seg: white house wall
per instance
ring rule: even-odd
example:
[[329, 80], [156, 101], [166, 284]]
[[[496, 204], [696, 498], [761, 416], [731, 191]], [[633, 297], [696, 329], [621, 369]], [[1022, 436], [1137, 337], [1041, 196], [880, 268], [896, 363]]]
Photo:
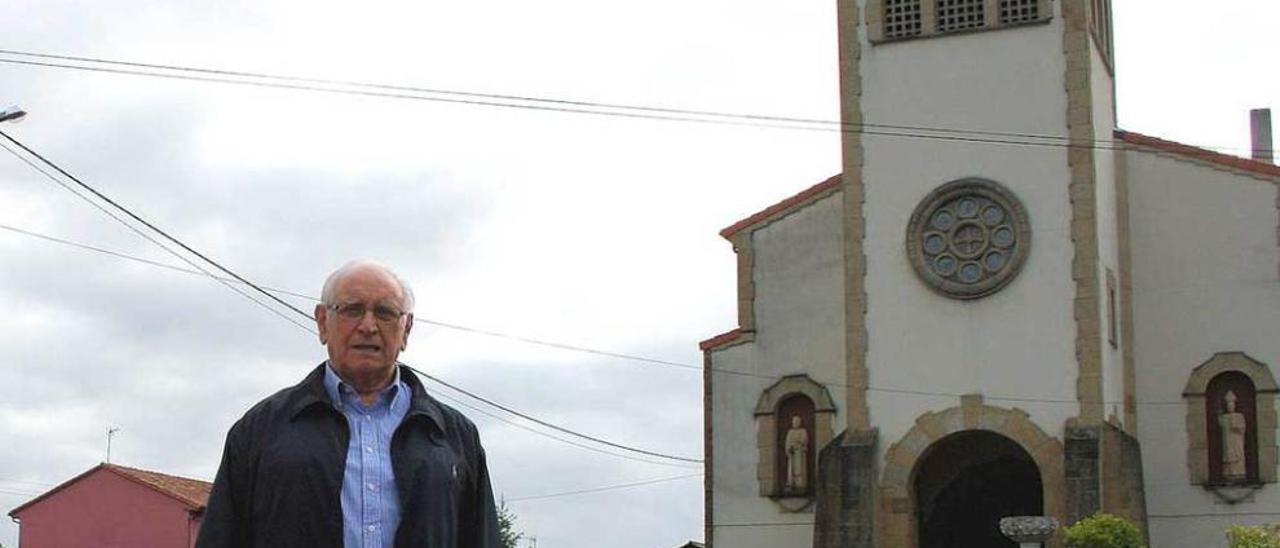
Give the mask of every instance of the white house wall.
[[[1185, 405], [1180, 394], [1193, 368], [1211, 358], [1216, 352], [1241, 351], [1271, 367], [1274, 374], [1280, 359], [1280, 281], [1277, 277], [1277, 190], [1274, 183], [1148, 152], [1128, 152], [1126, 159], [1130, 190], [1138, 412], [1152, 547], [1200, 548], [1226, 545], [1223, 530], [1232, 523], [1273, 523], [1280, 519], [1280, 486], [1269, 484], [1256, 494], [1254, 501], [1231, 506], [1218, 502], [1211, 493], [1190, 483], [1186, 459]], [[1210, 518], [1205, 515], [1237, 514]]]
[[[712, 367], [747, 372], [768, 378], [714, 373], [712, 382], [713, 480], [712, 515], [715, 547], [751, 547], [808, 546], [812, 540], [813, 510], [797, 513], [783, 512], [778, 504], [759, 494], [754, 410], [761, 393], [783, 375], [802, 373], [827, 386], [835, 402], [844, 402], [843, 232], [841, 227], [842, 197], [837, 192], [753, 232], [756, 339], [751, 342], [712, 352]], [[832, 426], [837, 433], [845, 428], [844, 410], [838, 409]]]

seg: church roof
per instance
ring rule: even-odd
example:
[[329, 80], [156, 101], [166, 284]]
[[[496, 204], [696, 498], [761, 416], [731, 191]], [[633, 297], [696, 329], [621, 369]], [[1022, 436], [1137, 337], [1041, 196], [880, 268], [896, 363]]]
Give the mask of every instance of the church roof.
[[[1252, 159], [1220, 153], [1210, 150], [1129, 131], [1114, 130], [1114, 138], [1118, 141], [1138, 147], [1150, 149], [1230, 168], [1272, 177], [1280, 177], [1280, 166]], [[732, 224], [719, 232], [722, 237], [729, 238], [745, 229], [777, 218], [840, 186], [841, 176], [837, 174], [817, 184]]]
[[839, 188], [841, 180], [841, 175], [837, 174], [803, 191], [735, 223], [719, 232], [722, 237], [728, 238], [748, 227], [773, 219], [805, 204], [809, 201], [827, 192]]
[[1252, 159], [1220, 153], [1210, 150], [1129, 131], [1117, 130], [1114, 133], [1116, 139], [1128, 144], [1197, 160], [1226, 167], [1272, 177], [1280, 177], [1280, 166]]

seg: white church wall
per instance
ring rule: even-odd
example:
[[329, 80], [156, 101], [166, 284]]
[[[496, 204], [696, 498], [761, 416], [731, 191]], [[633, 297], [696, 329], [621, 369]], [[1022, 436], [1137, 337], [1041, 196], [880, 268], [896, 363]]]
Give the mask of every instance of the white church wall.
[[[754, 412], [760, 394], [782, 375], [804, 373], [827, 387], [838, 407], [844, 400], [844, 381], [842, 197], [838, 192], [753, 232], [756, 340], [712, 352], [713, 366], [768, 377], [764, 378], [718, 373], [714, 376], [712, 394], [713, 462], [714, 470], [712, 508], [715, 545], [733, 547], [807, 546], [812, 540], [813, 508], [800, 512], [786, 512], [776, 503], [759, 493]], [[845, 412], [837, 407], [833, 427], [836, 433], [845, 430]]]
[[1280, 487], [1269, 483], [1248, 502], [1232, 505], [1221, 503], [1209, 492], [1190, 483], [1186, 455], [1185, 406], [1180, 395], [1192, 369], [1220, 351], [1242, 351], [1272, 367], [1273, 374], [1280, 363], [1280, 281], [1277, 276], [1276, 186], [1269, 182], [1147, 152], [1127, 152], [1132, 242], [1139, 439], [1143, 449], [1144, 473], [1152, 546], [1175, 548], [1226, 546], [1222, 530], [1229, 524], [1280, 521]]
[[756, 290], [755, 311], [757, 334], [756, 344], [763, 364], [770, 368], [766, 373], [779, 376], [794, 373], [805, 373], [818, 382], [833, 388], [844, 383], [844, 316], [842, 196], [838, 192], [753, 233], [755, 255], [753, 271]]
[[[960, 405], [958, 393], [983, 393], [989, 405], [1024, 408], [1044, 431], [1059, 437], [1066, 419], [1078, 413], [1072, 305], [1076, 290], [1070, 276], [1072, 251], [1066, 150], [1060, 147], [1032, 147], [864, 135], [864, 166], [867, 274], [869, 402], [872, 423], [880, 430], [879, 456], [925, 412]], [[1066, 93], [1062, 84], [1061, 17], [1043, 25], [872, 46], [865, 43], [861, 59], [864, 115], [867, 123], [1062, 135], [1066, 122]], [[1033, 245], [1021, 273], [1000, 292], [974, 301], [957, 301], [932, 292], [915, 276], [904, 250], [905, 228], [914, 208], [928, 193], [946, 182], [969, 176], [987, 177], [1011, 189], [1029, 213]], [[942, 398], [885, 391], [897, 389], [954, 394]], [[1060, 401], [1031, 402], [1000, 400], [999, 396]]]

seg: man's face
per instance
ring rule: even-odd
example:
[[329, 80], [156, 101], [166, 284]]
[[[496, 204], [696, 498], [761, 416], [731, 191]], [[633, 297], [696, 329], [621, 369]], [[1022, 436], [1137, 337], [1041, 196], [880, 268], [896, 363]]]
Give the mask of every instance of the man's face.
[[[333, 310], [322, 304], [317, 306], [315, 313], [321, 342], [326, 345], [331, 365], [339, 375], [350, 382], [361, 384], [390, 378], [399, 353], [405, 348], [412, 325], [412, 315], [408, 314], [389, 320], [380, 320], [374, 312], [375, 308], [404, 312], [405, 306], [400, 286], [388, 272], [376, 266], [359, 266], [345, 273], [335, 284]], [[365, 313], [356, 318], [343, 313], [363, 307]]]

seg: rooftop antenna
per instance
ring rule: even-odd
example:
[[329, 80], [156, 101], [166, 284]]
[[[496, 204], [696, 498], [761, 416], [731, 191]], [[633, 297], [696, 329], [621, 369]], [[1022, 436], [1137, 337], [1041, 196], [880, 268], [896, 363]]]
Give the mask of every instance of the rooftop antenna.
[[122, 430], [118, 427], [108, 427], [106, 435], [107, 435], [107, 439], [106, 458], [105, 462], [109, 464], [111, 461], [111, 447], [112, 439], [116, 432]]

